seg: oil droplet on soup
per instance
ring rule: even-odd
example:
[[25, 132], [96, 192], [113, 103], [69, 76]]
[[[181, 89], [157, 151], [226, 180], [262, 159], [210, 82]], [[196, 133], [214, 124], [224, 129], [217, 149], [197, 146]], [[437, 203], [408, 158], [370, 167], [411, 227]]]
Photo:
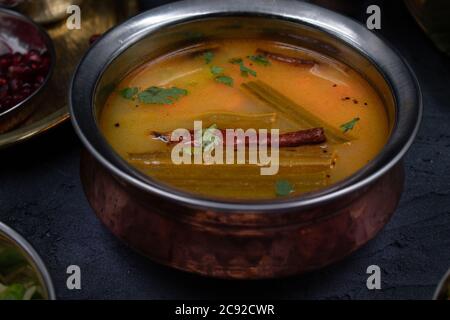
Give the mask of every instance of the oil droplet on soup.
[[[151, 177], [172, 187], [194, 194], [210, 197], [228, 199], [268, 199], [287, 196], [293, 196], [322, 189], [353, 174], [364, 166], [377, 155], [387, 141], [389, 132], [387, 115], [382, 100], [374, 89], [359, 73], [335, 60], [314, 52], [272, 41], [256, 39], [240, 40], [217, 41], [177, 51], [153, 60], [131, 72], [108, 98], [100, 117], [100, 129], [115, 151], [132, 165]], [[323, 128], [326, 142], [285, 147], [280, 145], [279, 171], [276, 175], [262, 176], [258, 165], [194, 164], [174, 165], [170, 156], [174, 144], [165, 141], [172, 131], [179, 128], [193, 129], [194, 120], [202, 120], [204, 130], [213, 125], [218, 129], [280, 129], [280, 135], [299, 132], [301, 136], [306, 129]], [[196, 149], [188, 146], [188, 151], [195, 155]]]

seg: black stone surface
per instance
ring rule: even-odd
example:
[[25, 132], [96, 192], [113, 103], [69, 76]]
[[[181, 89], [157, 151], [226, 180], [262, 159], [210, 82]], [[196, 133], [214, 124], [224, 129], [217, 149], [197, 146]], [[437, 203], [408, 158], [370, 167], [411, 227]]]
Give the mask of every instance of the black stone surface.
[[[383, 23], [381, 32], [409, 62], [415, 71], [422, 86], [425, 110], [421, 130], [405, 161], [407, 173], [406, 188], [399, 207], [392, 219], [374, 240], [348, 258], [323, 270], [292, 278], [264, 281], [226, 281], [209, 279], [172, 270], [154, 263], [138, 255], [116, 239], [103, 227], [90, 208], [83, 193], [79, 178], [79, 155], [81, 146], [69, 123], [31, 141], [0, 151], [0, 220], [14, 228], [27, 238], [42, 256], [53, 278], [58, 297], [62, 299], [161, 299], [236, 298], [325, 299], [430, 299], [439, 280], [450, 266], [450, 59], [439, 52], [417, 26], [400, 1], [387, 1], [382, 11]], [[382, 290], [370, 292], [366, 287], [366, 268], [374, 263], [382, 268]], [[69, 291], [66, 287], [66, 267], [72, 264], [80, 265], [82, 273], [82, 290]], [[356, 8], [357, 16], [364, 17], [365, 10]]]

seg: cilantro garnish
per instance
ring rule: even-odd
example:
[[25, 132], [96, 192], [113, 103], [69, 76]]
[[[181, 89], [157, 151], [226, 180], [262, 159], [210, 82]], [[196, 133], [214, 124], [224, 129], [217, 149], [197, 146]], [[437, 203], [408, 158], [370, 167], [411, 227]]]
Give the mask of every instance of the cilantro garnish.
[[356, 124], [360, 119], [361, 118], [358, 117], [354, 118], [350, 121], [341, 125], [340, 127], [345, 134], [348, 131], [353, 129]]
[[234, 85], [234, 79], [224, 74], [224, 68], [217, 66], [212, 66], [210, 69], [210, 70], [216, 81], [231, 87]]
[[276, 183], [275, 188], [276, 186], [276, 195], [279, 196], [286, 196], [294, 192], [294, 188], [288, 181], [284, 180], [277, 180]]
[[240, 66], [241, 75], [245, 77], [248, 77], [248, 75], [251, 75], [255, 77], [257, 76], [257, 72], [245, 66], [243, 59], [239, 58], [233, 58], [229, 60], [229, 63], [234, 64], [236, 64]]
[[147, 104], [165, 104], [169, 105], [172, 104], [181, 97], [187, 95], [188, 91], [184, 89], [176, 88], [178, 87], [165, 88], [157, 87], [153, 86], [137, 94], [140, 102]]
[[134, 98], [138, 92], [138, 88], [136, 87], [128, 87], [119, 91], [119, 94], [124, 98], [130, 100]]
[[249, 59], [254, 62], [261, 65], [265, 66], [269, 66], [271, 64], [267, 57], [261, 54], [257, 54], [259, 55], [254, 55], [248, 56]]
[[249, 74], [255, 77], [257, 76], [257, 72], [245, 66], [243, 62], [240, 65], [240, 69], [242, 76], [247, 77], [248, 77]]
[[212, 61], [214, 57], [214, 53], [212, 51], [208, 51], [204, 53], [203, 56], [204, 59], [206, 64], [210, 64]]
[[224, 68], [217, 66], [212, 66], [210, 69], [211, 73], [216, 76], [221, 75], [223, 74], [224, 70]]
[[215, 78], [216, 81], [231, 87], [234, 85], [234, 81], [233, 78], [230, 77], [225, 75], [220, 75]]
[[240, 64], [244, 61], [240, 58], [233, 58], [228, 61], [232, 64]]

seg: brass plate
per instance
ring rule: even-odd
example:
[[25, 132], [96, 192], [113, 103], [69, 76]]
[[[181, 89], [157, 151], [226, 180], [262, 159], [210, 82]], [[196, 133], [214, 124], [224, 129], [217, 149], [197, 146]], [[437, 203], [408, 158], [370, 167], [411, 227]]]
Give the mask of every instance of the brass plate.
[[81, 58], [88, 48], [90, 37], [94, 34], [99, 34], [104, 32], [137, 12], [137, 1], [104, 0], [100, 1], [90, 0], [85, 0], [80, 4], [81, 9], [82, 21], [80, 30], [67, 30], [65, 19], [45, 27], [51, 38], [53, 39], [57, 58], [53, 75], [43, 92], [30, 103], [36, 104], [36, 111], [23, 123], [11, 131], [0, 135], [0, 149], [30, 138], [48, 130], [67, 120], [69, 116], [67, 102], [67, 94], [72, 74]]

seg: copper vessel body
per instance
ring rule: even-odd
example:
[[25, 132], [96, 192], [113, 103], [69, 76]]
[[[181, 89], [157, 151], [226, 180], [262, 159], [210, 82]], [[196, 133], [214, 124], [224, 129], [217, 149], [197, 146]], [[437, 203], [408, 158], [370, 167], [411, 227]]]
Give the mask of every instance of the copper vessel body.
[[212, 277], [246, 279], [272, 278], [298, 274], [325, 266], [346, 256], [366, 243], [386, 224], [397, 206], [403, 188], [404, 174], [403, 165], [399, 164], [371, 185], [357, 194], [342, 199], [337, 203], [330, 203], [311, 210], [274, 213], [269, 214], [238, 212], [221, 212], [213, 210], [195, 210], [169, 203], [157, 198], [151, 198], [137, 189], [122, 183], [109, 173], [88, 152], [83, 152], [81, 164], [81, 179], [89, 202], [99, 218], [114, 234], [135, 249], [155, 261], [171, 267]]

